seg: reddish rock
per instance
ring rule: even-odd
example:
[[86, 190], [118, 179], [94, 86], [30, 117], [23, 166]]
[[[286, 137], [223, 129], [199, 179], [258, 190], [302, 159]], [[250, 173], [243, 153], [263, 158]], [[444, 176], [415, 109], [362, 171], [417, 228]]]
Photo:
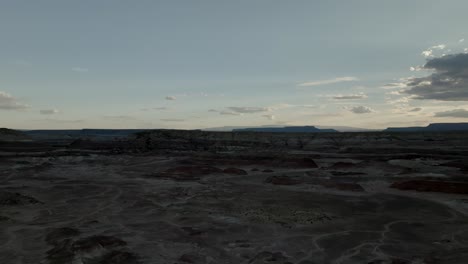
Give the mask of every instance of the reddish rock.
[[265, 179], [266, 184], [267, 183], [270, 183], [276, 185], [295, 185], [299, 184], [303, 182], [302, 179], [298, 178], [291, 177], [285, 176], [271, 176]]
[[236, 168], [227, 168], [222, 171], [227, 174], [240, 175], [247, 175], [248, 173], [244, 170]]
[[283, 162], [283, 165], [296, 167], [307, 168], [318, 168], [318, 166], [315, 162], [315, 161], [309, 158], [294, 158], [292, 159], [288, 159]]
[[345, 169], [354, 168], [355, 166], [355, 164], [350, 162], [338, 162], [329, 167], [331, 169]]
[[430, 180], [412, 180], [408, 181], [395, 182], [390, 187], [402, 190], [413, 190], [423, 192], [438, 192], [445, 193], [464, 194], [468, 194], [468, 183], [460, 182], [435, 181]]

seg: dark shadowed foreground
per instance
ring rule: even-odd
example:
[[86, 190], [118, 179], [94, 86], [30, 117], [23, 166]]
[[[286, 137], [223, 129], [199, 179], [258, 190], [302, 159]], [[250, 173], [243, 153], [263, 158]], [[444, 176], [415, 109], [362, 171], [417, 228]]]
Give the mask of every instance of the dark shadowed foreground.
[[0, 263], [71, 263], [78, 264], [169, 263], [250, 263], [254, 264], [373, 263], [468, 263], [468, 135], [453, 133], [438, 134], [430, 133], [337, 133], [327, 134], [210, 133], [198, 131], [154, 131], [118, 139], [43, 137], [39, 139], [22, 137], [15, 140], [10, 136], [0, 144]]

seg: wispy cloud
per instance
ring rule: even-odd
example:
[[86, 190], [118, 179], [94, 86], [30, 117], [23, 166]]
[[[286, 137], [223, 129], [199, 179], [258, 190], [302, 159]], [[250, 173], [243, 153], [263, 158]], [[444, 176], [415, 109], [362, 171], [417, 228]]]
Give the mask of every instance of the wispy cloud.
[[453, 110], [441, 112], [436, 112], [434, 115], [434, 117], [445, 117], [462, 118], [468, 118], [468, 110], [464, 109], [455, 109]]
[[136, 117], [125, 115], [119, 115], [113, 116], [113, 115], [111, 116], [103, 116], [104, 119], [112, 120], [117, 121], [125, 121], [136, 120]]
[[242, 113], [231, 111], [220, 111], [219, 114], [222, 115], [230, 115], [237, 116], [242, 115]]
[[1, 91], [0, 92], [0, 110], [23, 110], [29, 108], [29, 106], [25, 104], [19, 102], [16, 98], [5, 92]]
[[170, 100], [173, 101], [178, 99], [174, 96], [166, 96], [165, 98], [166, 100]]
[[352, 100], [365, 99], [369, 97], [365, 94], [361, 93], [357, 94], [345, 95], [337, 95], [332, 97], [333, 99], [338, 100]]
[[255, 113], [271, 111], [271, 108], [267, 107], [227, 107], [228, 110], [239, 113], [244, 113], [246, 114], [251, 113]]
[[168, 122], [182, 122], [186, 120], [184, 119], [179, 119], [171, 118], [167, 118], [165, 119], [160, 119], [161, 121]]
[[355, 77], [336, 77], [338, 78], [328, 79], [326, 80], [312, 81], [304, 82], [297, 85], [300, 87], [310, 87], [315, 86], [326, 85], [344, 82], [359, 81], [359, 79]]
[[276, 116], [275, 118], [275, 115], [269, 114], [265, 115], [261, 115], [264, 117], [270, 120], [275, 120]]
[[72, 120], [54, 119], [48, 119], [50, 118], [46, 119], [37, 120], [35, 121], [44, 122], [44, 121], [48, 122], [62, 124], [68, 124], [81, 123], [85, 122], [85, 120], [79, 119]]
[[51, 115], [59, 113], [60, 112], [56, 109], [45, 109], [38, 111], [41, 113], [39, 114], [46, 115]]
[[83, 72], [87, 72], [90, 70], [87, 68], [78, 67], [74, 67], [73, 66], [72, 71], [76, 72], [80, 72], [85, 73]]

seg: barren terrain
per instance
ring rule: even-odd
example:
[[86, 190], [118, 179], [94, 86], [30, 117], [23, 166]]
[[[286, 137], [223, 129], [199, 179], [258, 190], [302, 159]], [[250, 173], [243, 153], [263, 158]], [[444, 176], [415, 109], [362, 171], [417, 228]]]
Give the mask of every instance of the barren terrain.
[[247, 263], [255, 264], [370, 263], [468, 263], [468, 134], [427, 134], [339, 133], [309, 136], [293, 135], [244, 134], [252, 137], [224, 134], [222, 141], [210, 134], [191, 136], [176, 134], [169, 138], [157, 133], [141, 134], [127, 142], [114, 142], [115, 147], [84, 141], [75, 141], [72, 145], [53, 146], [47, 142], [3, 142], [0, 148], [0, 264], [27, 263], [75, 264], [122, 263]]

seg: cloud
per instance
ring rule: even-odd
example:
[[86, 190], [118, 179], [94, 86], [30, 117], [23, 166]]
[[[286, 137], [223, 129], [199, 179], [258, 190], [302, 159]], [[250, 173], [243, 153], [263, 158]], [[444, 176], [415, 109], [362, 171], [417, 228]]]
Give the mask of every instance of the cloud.
[[214, 109], [209, 109], [208, 112], [220, 112], [218, 110]]
[[184, 119], [178, 119], [169, 118], [165, 119], [160, 119], [161, 121], [170, 122], [182, 122], [186, 120]]
[[364, 106], [355, 106], [351, 108], [348, 110], [356, 114], [360, 114], [373, 113], [374, 111], [374, 110], [368, 107]]
[[422, 110], [422, 108], [420, 107], [415, 107], [417, 108], [413, 108], [408, 111], [410, 112], [418, 112]]
[[254, 113], [271, 111], [271, 108], [267, 107], [227, 107], [228, 110], [239, 113]]
[[453, 110], [441, 112], [436, 112], [434, 115], [434, 117], [446, 117], [463, 118], [468, 118], [468, 110], [462, 109], [455, 109]]
[[264, 117], [270, 120], [274, 120], [276, 117], [274, 115], [268, 114], [266, 115], [261, 115]]
[[169, 109], [166, 107], [155, 107], [153, 108], [143, 108], [139, 110], [143, 111], [147, 111], [154, 110], [160, 111]]
[[409, 78], [403, 78], [398, 81], [400, 82], [395, 82], [386, 84], [382, 86], [381, 87], [381, 88], [386, 89], [398, 89], [405, 88], [407, 87], [406, 83], [411, 79], [415, 77], [411, 77]]
[[167, 100], [169, 100], [173, 101], [177, 99], [175, 96], [166, 96], [165, 99]]
[[439, 45], [433, 46], [425, 50], [421, 53], [424, 57], [428, 58], [430, 57], [434, 57], [433, 53], [435, 49], [436, 50], [443, 50], [447, 47], [446, 46], [445, 44], [441, 44]]
[[233, 115], [237, 116], [242, 115], [242, 113], [231, 111], [220, 111], [219, 114], [222, 115]]
[[81, 119], [73, 120], [69, 120], [53, 119], [43, 119], [41, 120], [34, 120], [37, 121], [43, 122], [45, 121], [54, 123], [67, 124], [78, 123], [82, 123], [85, 121]]
[[72, 70], [72, 71], [77, 72], [87, 72], [90, 70], [86, 68], [77, 67], [73, 67]]
[[364, 99], [369, 97], [365, 94], [361, 93], [357, 94], [345, 95], [339, 95], [333, 96], [333, 99], [338, 100], [351, 100]]
[[327, 80], [311, 81], [298, 84], [298, 86], [303, 87], [307, 87], [324, 85], [333, 84], [342, 82], [359, 81], [359, 79], [355, 77], [337, 77], [339, 78], [329, 79]]
[[60, 112], [56, 109], [45, 109], [38, 111], [41, 113], [39, 114], [46, 115], [51, 115], [59, 113]]
[[413, 66], [415, 67], [410, 67], [410, 71], [414, 72], [417, 71], [415, 72], [419, 71], [422, 71], [423, 69], [423, 67], [421, 66]]
[[460, 38], [459, 43], [463, 43], [465, 40], [466, 39], [461, 39]]
[[25, 104], [23, 104], [17, 101], [17, 99], [5, 92], [0, 91], [0, 110], [23, 110], [29, 108], [29, 106]]
[[403, 92], [410, 95], [415, 99], [428, 99], [446, 101], [468, 101], [468, 54], [460, 53], [461, 54], [447, 55], [442, 57], [430, 59], [423, 67], [428, 70], [432, 70], [434, 72], [427, 77], [413, 78], [408, 79], [404, 85], [407, 89]]

